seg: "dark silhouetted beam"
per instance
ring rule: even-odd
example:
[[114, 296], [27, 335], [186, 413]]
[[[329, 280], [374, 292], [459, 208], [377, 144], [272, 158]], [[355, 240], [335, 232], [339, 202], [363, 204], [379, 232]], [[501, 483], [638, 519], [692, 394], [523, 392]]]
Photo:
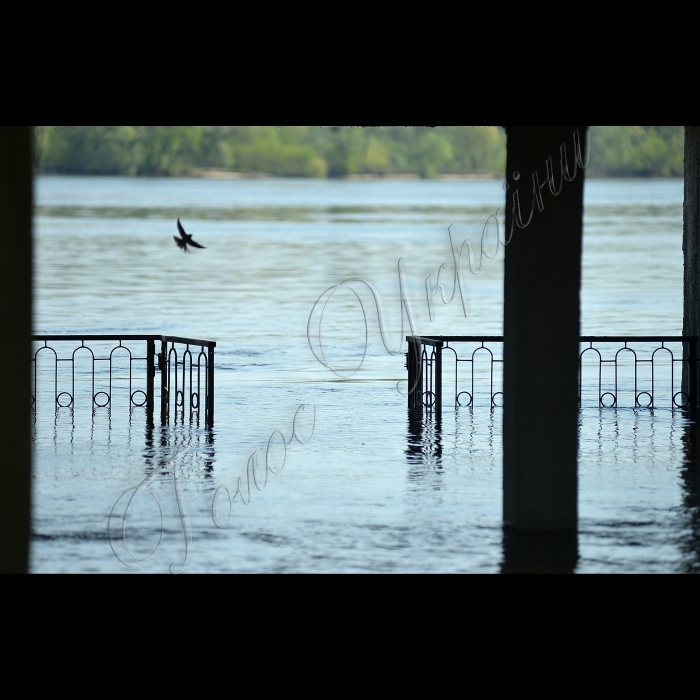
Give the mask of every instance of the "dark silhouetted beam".
[[[504, 316], [504, 526], [522, 530], [576, 530], [577, 522], [578, 364], [579, 324], [584, 171], [576, 161], [574, 134], [578, 132], [584, 159], [587, 126], [526, 127], [508, 126], [507, 137], [506, 239], [514, 231], [505, 251]], [[565, 143], [569, 181], [562, 178], [561, 145]], [[551, 159], [556, 197], [547, 184], [547, 162]], [[522, 217], [518, 218], [518, 202]]]
[[[700, 126], [685, 126], [684, 162], [683, 250], [684, 260], [683, 335], [700, 336]], [[700, 397], [700, 372], [684, 363], [683, 370], [683, 389], [694, 407]], [[697, 348], [692, 348], [689, 342], [684, 345], [684, 354], [686, 358], [697, 359]]]
[[0, 335], [3, 351], [3, 366], [0, 372], [0, 424], [3, 436], [0, 472], [0, 573], [27, 572], [30, 516], [30, 484], [31, 462], [30, 437], [30, 369], [32, 302], [32, 161], [31, 126], [1, 126], [0, 131], [0, 261]]

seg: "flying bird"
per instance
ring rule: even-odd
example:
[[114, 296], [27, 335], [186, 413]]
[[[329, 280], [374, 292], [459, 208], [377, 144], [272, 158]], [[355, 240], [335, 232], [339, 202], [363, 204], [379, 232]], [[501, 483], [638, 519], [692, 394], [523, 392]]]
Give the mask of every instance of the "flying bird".
[[192, 235], [185, 232], [178, 217], [177, 226], [181, 237], [173, 236], [177, 246], [185, 252], [189, 252], [187, 246], [190, 245], [197, 248], [203, 249], [205, 247], [197, 243], [192, 240]]

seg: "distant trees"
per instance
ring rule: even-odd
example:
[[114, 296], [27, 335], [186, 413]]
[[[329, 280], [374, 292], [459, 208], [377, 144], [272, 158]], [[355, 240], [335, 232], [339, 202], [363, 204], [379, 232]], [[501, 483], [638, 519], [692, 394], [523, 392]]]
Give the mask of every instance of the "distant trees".
[[596, 176], [632, 176], [683, 177], [683, 165], [684, 126], [600, 126], [590, 128], [591, 158], [587, 175]]
[[35, 142], [37, 167], [50, 171], [79, 174], [137, 175], [141, 174], [160, 175], [180, 175], [187, 171], [198, 158], [203, 135], [201, 127], [175, 126], [47, 126], [36, 127]]
[[[285, 176], [310, 177], [339, 177], [351, 175], [384, 175], [409, 173], [428, 178], [449, 174], [490, 174], [500, 177], [505, 167], [505, 132], [499, 127], [288, 127], [232, 126], [44, 126], [35, 128], [35, 166], [43, 171], [80, 174], [180, 176], [207, 169], [221, 169], [247, 173], [260, 172]], [[591, 158], [587, 174], [595, 176], [683, 176], [683, 127], [604, 126], [590, 128]]]

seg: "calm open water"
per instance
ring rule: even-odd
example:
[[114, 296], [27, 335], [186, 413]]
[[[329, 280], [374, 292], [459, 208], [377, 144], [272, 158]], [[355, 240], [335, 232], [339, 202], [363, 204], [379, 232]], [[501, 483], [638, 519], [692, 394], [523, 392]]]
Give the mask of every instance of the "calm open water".
[[[142, 179], [38, 176], [36, 180], [35, 333], [157, 333], [216, 340], [216, 423], [212, 433], [187, 422], [147, 432], [143, 409], [132, 409], [115, 393], [111, 408], [92, 410], [89, 400], [55, 411], [52, 386], [37, 386], [31, 570], [38, 572], [189, 572], [498, 572], [502, 561], [501, 496], [501, 410], [476, 407], [453, 412], [447, 399], [441, 434], [429, 426], [418, 436], [410, 430], [406, 410], [404, 356], [387, 354], [367, 298], [368, 350], [363, 367], [349, 379], [340, 379], [314, 359], [307, 341], [307, 321], [314, 302], [324, 290], [353, 276], [373, 284], [384, 300], [390, 349], [403, 352], [397, 262], [411, 297], [415, 331], [424, 334], [501, 334], [503, 249], [475, 275], [466, 273], [469, 317], [465, 318], [458, 298], [428, 314], [424, 279], [449, 263], [441, 278], [451, 291], [449, 225], [456, 241], [480, 238], [486, 219], [504, 205], [501, 182]], [[579, 572], [680, 572], [700, 569], [697, 481], [683, 460], [684, 415], [670, 409], [591, 409], [581, 411]], [[582, 334], [681, 334], [682, 321], [682, 180], [590, 181], [586, 183], [582, 308]], [[275, 429], [290, 439], [295, 412], [301, 404], [316, 407], [314, 437], [305, 445], [290, 442], [284, 469], [269, 476], [265, 488], [234, 499], [228, 526], [222, 530], [228, 513], [226, 492], [233, 496], [254, 449], [264, 451]], [[349, 374], [362, 356], [365, 332], [362, 314], [353, 293], [341, 288], [325, 310], [324, 349], [341, 374]], [[184, 255], [173, 243], [177, 216], [205, 249]], [[133, 503], [123, 531], [124, 493], [145, 482], [148, 489]], [[297, 431], [307, 439], [313, 410], [298, 414]], [[279, 467], [282, 450], [279, 435], [271, 443]]]

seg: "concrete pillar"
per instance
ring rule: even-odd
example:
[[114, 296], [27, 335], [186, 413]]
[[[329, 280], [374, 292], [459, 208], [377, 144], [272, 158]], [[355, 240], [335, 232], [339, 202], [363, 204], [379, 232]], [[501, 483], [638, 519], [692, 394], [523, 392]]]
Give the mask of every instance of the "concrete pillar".
[[[504, 322], [504, 525], [520, 530], [576, 530], [577, 524], [578, 364], [579, 346], [579, 302], [584, 174], [575, 152], [575, 133], [579, 135], [581, 155], [585, 158], [586, 126], [529, 127], [506, 127], [507, 145], [506, 239], [514, 231], [505, 251]], [[552, 175], [553, 194], [546, 180], [549, 171]], [[565, 144], [566, 170], [563, 166], [562, 145]]]
[[[684, 265], [683, 335], [700, 335], [700, 126], [685, 126], [684, 165], [683, 249]], [[685, 459], [680, 475], [684, 492], [682, 506], [689, 533], [683, 543], [685, 572], [697, 574], [700, 570], [700, 427], [696, 413], [694, 419], [685, 425], [683, 436]], [[691, 373], [684, 362], [683, 373], [683, 390], [689, 397], [700, 398], [700, 372], [695, 372], [695, 387], [692, 386]], [[683, 357], [691, 357], [690, 347], [686, 344]]]
[[4, 438], [2, 445], [2, 466], [0, 470], [0, 573], [23, 572], [27, 571], [30, 515], [30, 469], [31, 465], [30, 430], [30, 364], [32, 309], [32, 161], [31, 126], [0, 126], [0, 257], [0, 345], [3, 351], [3, 365], [0, 371], [0, 423]]
[[501, 573], [508, 574], [512, 573], [563, 574], [574, 573], [578, 559], [577, 532], [573, 530], [520, 530], [513, 528], [504, 528], [503, 543], [503, 561], [501, 567]]
[[[700, 126], [685, 126], [684, 162], [683, 248], [684, 262], [683, 335], [700, 336]], [[694, 372], [695, 386], [691, 386], [691, 374], [684, 362], [683, 373], [683, 390], [687, 396], [692, 397], [697, 401], [700, 396], [700, 372]], [[691, 349], [686, 344], [684, 355], [687, 359], [691, 354]]]
[[696, 420], [689, 420], [683, 427], [684, 463], [680, 473], [680, 482], [683, 488], [683, 497], [681, 503], [681, 515], [684, 521], [686, 531], [681, 544], [681, 550], [684, 556], [682, 566], [686, 573], [700, 573], [700, 426]]

